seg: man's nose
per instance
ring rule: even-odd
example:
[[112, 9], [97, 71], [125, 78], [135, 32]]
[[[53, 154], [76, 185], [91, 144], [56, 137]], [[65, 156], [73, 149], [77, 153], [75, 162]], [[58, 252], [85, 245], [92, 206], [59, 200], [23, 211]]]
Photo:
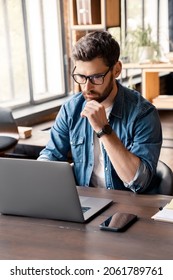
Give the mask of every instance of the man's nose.
[[84, 83], [85, 90], [88, 90], [92, 88], [93, 86], [93, 85], [88, 77], [87, 80], [85, 84]]

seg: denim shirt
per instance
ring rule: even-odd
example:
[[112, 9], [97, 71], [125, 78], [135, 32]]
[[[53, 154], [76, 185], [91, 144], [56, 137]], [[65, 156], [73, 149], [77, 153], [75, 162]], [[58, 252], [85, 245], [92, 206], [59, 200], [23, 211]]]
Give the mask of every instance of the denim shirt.
[[[133, 181], [129, 184], [122, 182], [114, 169], [104, 148], [102, 149], [103, 151], [105, 178], [105, 188], [126, 190], [130, 189], [137, 192], [144, 188], [146, 188], [155, 172], [162, 142], [162, 135], [161, 126], [157, 110], [152, 104], [145, 99], [136, 91], [126, 88], [117, 81], [118, 90], [109, 119], [109, 122], [112, 128], [118, 137], [127, 149], [141, 159], [141, 165]], [[71, 149], [72, 158], [74, 163], [74, 172], [77, 185], [84, 186], [90, 186], [90, 181], [94, 163], [94, 153], [93, 134], [94, 132], [87, 118], [80, 117], [80, 114], [86, 103], [82, 93], [77, 93], [70, 98], [61, 108], [51, 129], [50, 135], [50, 139], [46, 147], [42, 150], [38, 159], [40, 160], [67, 161], [68, 154]]]

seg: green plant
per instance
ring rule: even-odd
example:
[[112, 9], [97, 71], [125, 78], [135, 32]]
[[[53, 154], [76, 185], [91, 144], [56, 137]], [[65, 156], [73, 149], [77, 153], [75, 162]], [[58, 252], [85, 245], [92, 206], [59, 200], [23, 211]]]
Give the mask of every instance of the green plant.
[[155, 46], [157, 43], [153, 41], [152, 36], [152, 30], [150, 25], [149, 24], [146, 28], [138, 27], [137, 28], [135, 31], [133, 31], [131, 35], [132, 35], [132, 40], [133, 38], [134, 42], [138, 47], [143, 46]]
[[147, 26], [147, 28], [138, 27], [137, 29], [132, 32], [131, 37], [132, 35], [132, 40], [134, 40], [134, 41], [138, 47], [147, 46], [152, 46], [153, 44], [152, 38], [151, 35], [151, 31], [152, 31], [150, 26]]
[[139, 53], [139, 49], [142, 47], [150, 47], [152, 48], [154, 53], [155, 53], [155, 59], [157, 59], [159, 57], [160, 53], [160, 47], [157, 41], [153, 40], [151, 25], [147, 25], [146, 29], [139, 26], [134, 30], [132, 31], [128, 31], [127, 33], [125, 46], [125, 50], [129, 52], [131, 57], [132, 62], [133, 61], [138, 60], [137, 55]]

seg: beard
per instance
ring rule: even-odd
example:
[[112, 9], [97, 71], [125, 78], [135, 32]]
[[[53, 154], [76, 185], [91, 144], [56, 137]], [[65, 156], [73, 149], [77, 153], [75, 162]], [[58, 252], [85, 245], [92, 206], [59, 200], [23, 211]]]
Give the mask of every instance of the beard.
[[113, 79], [112, 81], [112, 75], [109, 83], [102, 93], [92, 90], [88, 91], [82, 91], [82, 93], [85, 99], [88, 101], [94, 100], [100, 103], [107, 99], [107, 98], [110, 94], [113, 89], [114, 83]]

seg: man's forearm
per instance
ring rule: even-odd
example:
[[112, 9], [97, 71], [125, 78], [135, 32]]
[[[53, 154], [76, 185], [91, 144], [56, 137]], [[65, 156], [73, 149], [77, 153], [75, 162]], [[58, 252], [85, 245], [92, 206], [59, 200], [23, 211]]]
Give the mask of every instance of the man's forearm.
[[127, 150], [119, 139], [113, 131], [110, 135], [103, 135], [101, 138], [102, 143], [106, 151], [113, 166], [121, 180], [125, 183], [128, 183], [132, 181], [140, 165], [140, 160], [138, 157]]

